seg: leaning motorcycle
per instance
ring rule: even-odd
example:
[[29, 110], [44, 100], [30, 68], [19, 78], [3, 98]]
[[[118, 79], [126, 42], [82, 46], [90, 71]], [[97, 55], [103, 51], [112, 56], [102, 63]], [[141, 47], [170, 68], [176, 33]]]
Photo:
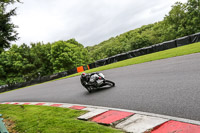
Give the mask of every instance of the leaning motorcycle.
[[90, 93], [95, 90], [100, 89], [106, 88], [110, 88], [115, 86], [115, 83], [109, 80], [106, 80], [104, 75], [101, 73], [97, 76], [95, 75], [93, 75], [90, 77], [90, 81], [87, 85], [83, 84], [82, 84], [88, 91]]

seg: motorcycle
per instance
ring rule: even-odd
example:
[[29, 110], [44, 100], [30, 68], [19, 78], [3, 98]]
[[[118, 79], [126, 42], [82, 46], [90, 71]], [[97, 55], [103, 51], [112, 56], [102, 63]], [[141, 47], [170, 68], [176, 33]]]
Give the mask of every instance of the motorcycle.
[[95, 90], [99, 89], [103, 89], [104, 87], [106, 88], [110, 88], [115, 86], [115, 83], [109, 80], [106, 80], [104, 75], [101, 73], [100, 73], [97, 75], [95, 74], [91, 76], [88, 83], [86, 84], [83, 83], [82, 78], [80, 78], [81, 82], [82, 85], [86, 88], [89, 93], [90, 93]]

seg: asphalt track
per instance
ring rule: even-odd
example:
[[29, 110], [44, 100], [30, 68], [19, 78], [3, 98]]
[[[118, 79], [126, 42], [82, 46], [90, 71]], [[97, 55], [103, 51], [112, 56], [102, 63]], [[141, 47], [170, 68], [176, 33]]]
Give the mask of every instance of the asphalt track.
[[153, 113], [178, 117], [200, 121], [200, 53], [183, 56], [166, 59], [144, 63], [125, 67], [102, 71], [108, 80], [109, 79], [116, 83], [116, 87], [104, 90], [100, 90], [90, 94], [81, 85], [78, 77], [74, 77], [51, 82], [38, 85], [17, 90], [0, 94], [0, 102], [57, 102], [66, 103], [81, 104], [110, 107], [126, 109]]

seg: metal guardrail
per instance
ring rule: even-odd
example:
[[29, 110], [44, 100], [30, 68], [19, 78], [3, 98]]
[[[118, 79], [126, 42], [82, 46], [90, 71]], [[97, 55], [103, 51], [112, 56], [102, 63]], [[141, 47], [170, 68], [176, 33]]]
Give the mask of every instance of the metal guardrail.
[[[3, 118], [0, 118], [0, 128], [0, 133], [9, 133], [4, 124], [3, 119]], [[0, 114], [0, 117], [3, 115], [1, 114]]]

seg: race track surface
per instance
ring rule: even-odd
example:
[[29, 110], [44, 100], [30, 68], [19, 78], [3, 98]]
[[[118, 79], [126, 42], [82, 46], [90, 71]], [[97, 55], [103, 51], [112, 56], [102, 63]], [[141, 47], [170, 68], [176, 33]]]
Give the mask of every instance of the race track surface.
[[104, 90], [100, 90], [90, 94], [81, 85], [78, 77], [73, 77], [68, 79], [64, 79], [34, 86], [21, 89], [9, 92], [0, 94], [0, 102], [56, 102], [65, 103], [82, 104], [118, 108], [127, 109], [139, 111], [159, 114], [172, 116], [196, 120], [200, 121], [200, 53], [183, 56], [166, 59], [144, 63], [110, 70], [103, 71], [103, 74], [107, 77], [105, 78], [111, 80], [116, 83], [116, 87]]

